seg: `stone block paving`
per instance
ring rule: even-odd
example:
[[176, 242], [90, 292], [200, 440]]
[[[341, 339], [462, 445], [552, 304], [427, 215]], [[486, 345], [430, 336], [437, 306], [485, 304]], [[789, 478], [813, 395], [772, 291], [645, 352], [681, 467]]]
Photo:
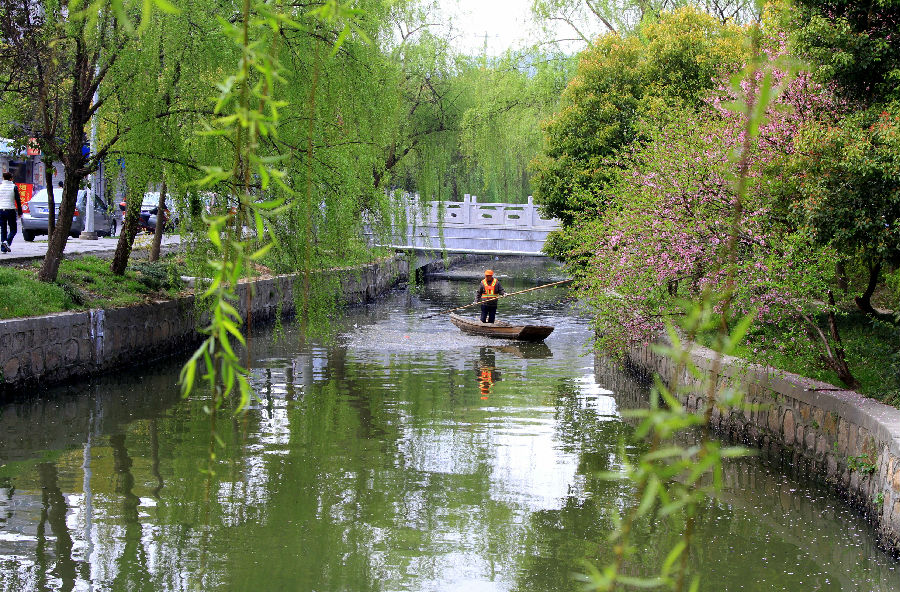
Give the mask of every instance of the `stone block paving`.
[[[44, 258], [47, 248], [47, 242], [46, 237], [38, 237], [32, 242], [25, 242], [19, 233], [15, 238], [10, 253], [0, 253], [0, 265], [20, 265]], [[84, 240], [76, 238], [69, 238], [64, 251], [64, 257], [69, 258], [90, 255], [106, 258], [111, 258], [115, 251], [118, 240], [118, 236], [114, 237], [102, 237], [95, 240]], [[141, 234], [136, 237], [132, 254], [139, 257], [142, 252], [148, 252], [153, 237], [148, 234]], [[180, 235], [163, 235], [163, 252], [169, 252], [180, 245]]]

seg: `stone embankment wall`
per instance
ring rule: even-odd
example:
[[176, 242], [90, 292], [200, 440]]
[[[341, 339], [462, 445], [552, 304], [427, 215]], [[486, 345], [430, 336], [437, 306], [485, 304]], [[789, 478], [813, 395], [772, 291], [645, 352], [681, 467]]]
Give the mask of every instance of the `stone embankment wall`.
[[[832, 385], [726, 356], [719, 386], [724, 387], [737, 382], [745, 395], [745, 408], [726, 411], [714, 410], [711, 426], [729, 438], [761, 449], [768, 455], [782, 460], [803, 473], [831, 484], [843, 495], [863, 510], [876, 526], [880, 544], [895, 555], [900, 555], [900, 410]], [[676, 365], [674, 361], [653, 351], [648, 346], [631, 350], [628, 358], [641, 369], [658, 375], [669, 384], [675, 379]], [[705, 391], [701, 381], [685, 370], [676, 379], [686, 389], [679, 396], [689, 410], [698, 411], [705, 409]], [[711, 374], [715, 353], [707, 348], [696, 347], [691, 351], [694, 362], [707, 377]]]
[[[161, 301], [134, 306], [65, 313], [0, 321], [0, 392], [20, 391], [35, 385], [45, 386], [115, 369], [139, 361], [149, 361], [186, 349], [198, 341], [197, 307], [193, 296], [186, 296], [168, 301]], [[371, 301], [409, 276], [409, 265], [404, 257], [392, 257], [369, 265], [332, 271], [339, 274], [344, 301], [351, 304]], [[253, 322], [271, 320], [278, 314], [288, 315], [294, 312], [294, 286], [301, 281], [295, 275], [253, 280], [254, 291], [248, 303]], [[249, 283], [243, 283], [238, 290], [240, 312], [247, 319]]]

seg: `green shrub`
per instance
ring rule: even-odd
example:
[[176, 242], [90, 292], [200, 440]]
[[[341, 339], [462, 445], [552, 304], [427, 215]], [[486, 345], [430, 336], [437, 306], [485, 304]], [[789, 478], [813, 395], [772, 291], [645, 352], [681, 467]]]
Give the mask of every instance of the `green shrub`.
[[180, 290], [184, 285], [179, 272], [174, 264], [163, 262], [137, 262], [130, 267], [138, 273], [137, 279], [149, 289], [155, 291], [159, 291]]

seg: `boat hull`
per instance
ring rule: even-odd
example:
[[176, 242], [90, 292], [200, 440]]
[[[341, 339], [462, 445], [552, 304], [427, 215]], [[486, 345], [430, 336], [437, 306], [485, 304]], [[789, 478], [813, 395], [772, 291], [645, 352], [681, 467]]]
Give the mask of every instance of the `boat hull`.
[[451, 322], [463, 331], [470, 334], [495, 338], [535, 342], [542, 341], [553, 332], [554, 327], [537, 325], [513, 325], [500, 321], [493, 323], [483, 323], [479, 321], [462, 317], [454, 314], [450, 314]]

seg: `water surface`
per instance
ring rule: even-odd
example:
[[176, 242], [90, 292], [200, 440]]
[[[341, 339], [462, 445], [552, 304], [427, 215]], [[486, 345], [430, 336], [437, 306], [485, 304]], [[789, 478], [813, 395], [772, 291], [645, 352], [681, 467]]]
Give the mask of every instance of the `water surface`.
[[[462, 267], [416, 291], [398, 291], [377, 305], [348, 311], [335, 341], [304, 343], [292, 329], [264, 331], [252, 342], [253, 382], [260, 398], [246, 415], [216, 414], [214, 440], [204, 397], [180, 400], [176, 384], [180, 360], [158, 363], [0, 406], [0, 590], [88, 590], [507, 591], [538, 592], [582, 589], [572, 575], [609, 559], [608, 537], [616, 514], [632, 501], [628, 485], [597, 479], [597, 472], [621, 469], [631, 426], [621, 418], [621, 410], [645, 404], [646, 390], [625, 373], [586, 354], [590, 331], [561, 289], [533, 292], [500, 307], [502, 319], [540, 319], [558, 327], [544, 345], [520, 345], [465, 336], [442, 317], [425, 318], [429, 313], [472, 300], [480, 267]], [[819, 487], [799, 482], [756, 458], [729, 465], [724, 495], [706, 508], [698, 529], [694, 566], [704, 573], [703, 591], [879, 591], [900, 590], [897, 564], [878, 549], [868, 526], [852, 511]], [[650, 569], [678, 536], [668, 525], [640, 525], [634, 570]], [[555, 268], [495, 262], [508, 292], [558, 278]], [[217, 451], [212, 473], [207, 471], [210, 445]], [[628, 444], [625, 456], [638, 455], [641, 449]]]

